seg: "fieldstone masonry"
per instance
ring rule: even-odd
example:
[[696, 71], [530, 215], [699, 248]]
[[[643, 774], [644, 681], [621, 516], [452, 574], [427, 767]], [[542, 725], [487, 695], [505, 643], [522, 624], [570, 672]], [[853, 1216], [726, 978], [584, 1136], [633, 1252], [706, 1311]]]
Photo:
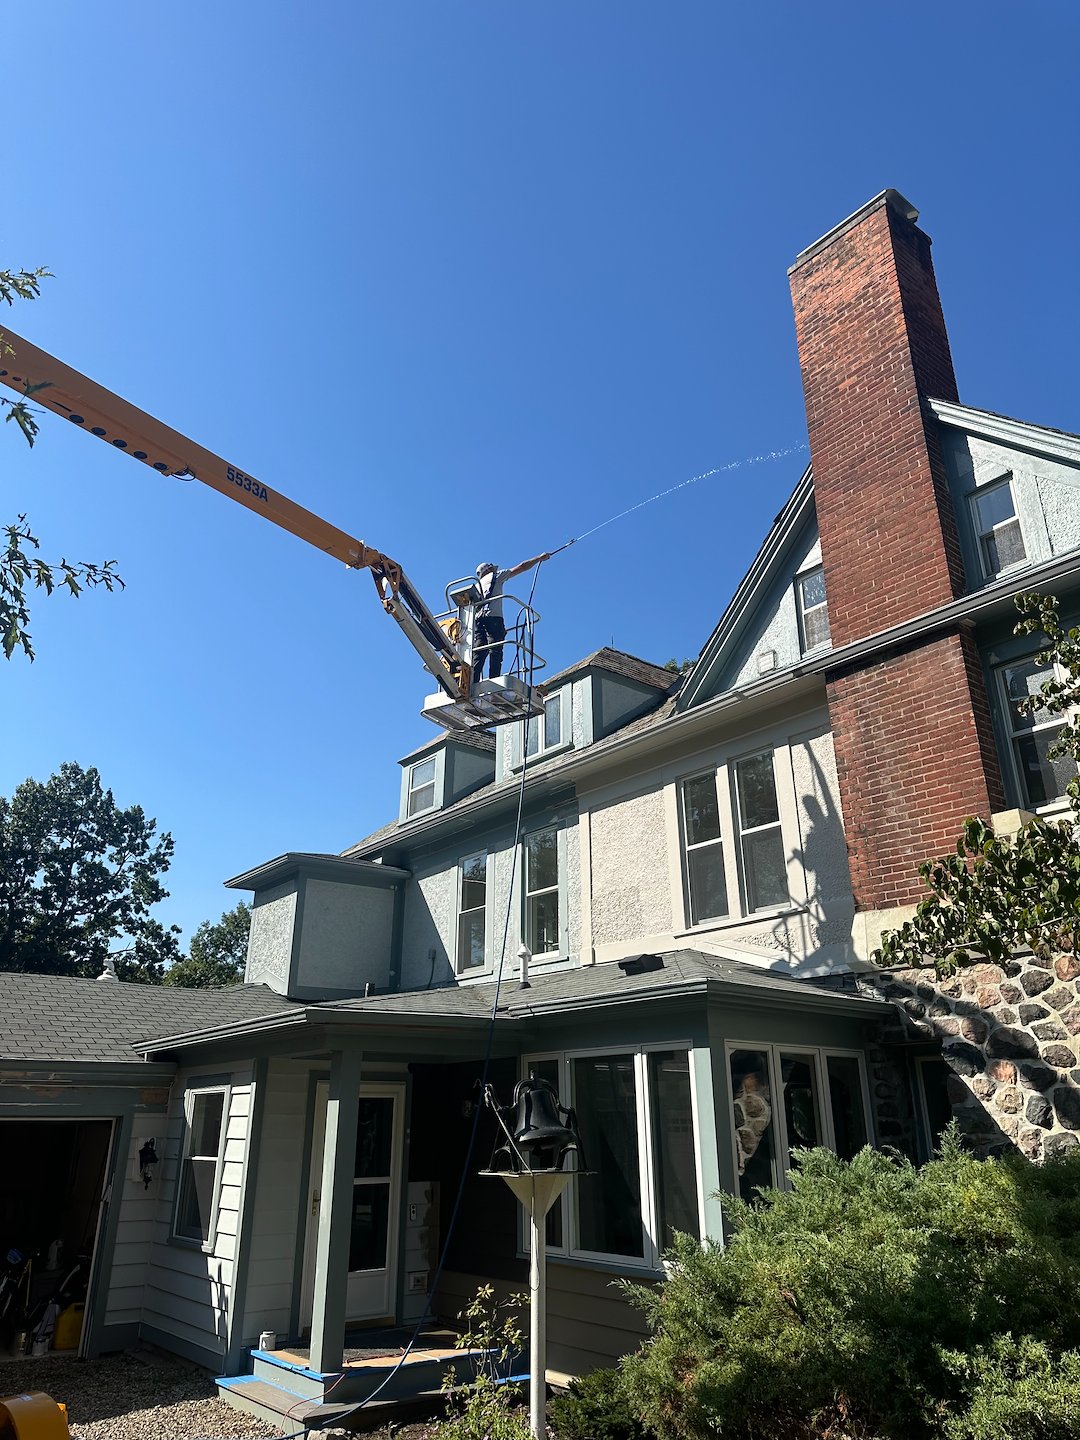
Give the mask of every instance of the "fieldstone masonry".
[[[940, 981], [931, 970], [896, 970], [858, 977], [860, 985], [899, 1004], [908, 1038], [939, 1039], [949, 1073], [949, 1098], [957, 1122], [976, 1154], [991, 1154], [1013, 1145], [1035, 1162], [1080, 1145], [1080, 957], [1067, 953], [1048, 960], [1024, 953], [1001, 965], [982, 962]], [[890, 1057], [896, 1053], [887, 1043], [870, 1055], [881, 1140], [905, 1148], [903, 1130], [889, 1108], [896, 1105]]]

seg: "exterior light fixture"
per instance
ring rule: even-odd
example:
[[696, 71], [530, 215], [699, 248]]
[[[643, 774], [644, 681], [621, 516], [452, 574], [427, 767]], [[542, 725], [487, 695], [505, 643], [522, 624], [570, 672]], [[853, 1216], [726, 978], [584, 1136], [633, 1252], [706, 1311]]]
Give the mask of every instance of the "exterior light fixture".
[[534, 1075], [516, 1084], [512, 1104], [499, 1107], [492, 1086], [485, 1087], [484, 1102], [493, 1110], [501, 1133], [497, 1137], [490, 1167], [484, 1174], [501, 1176], [522, 1205], [530, 1221], [530, 1430], [533, 1440], [546, 1440], [546, 1215], [574, 1175], [587, 1173], [574, 1110], [562, 1106], [552, 1085]]
[[138, 1153], [139, 1175], [143, 1182], [144, 1189], [148, 1189], [153, 1178], [153, 1169], [159, 1162], [155, 1147], [156, 1143], [155, 1138], [150, 1138], [143, 1143]]

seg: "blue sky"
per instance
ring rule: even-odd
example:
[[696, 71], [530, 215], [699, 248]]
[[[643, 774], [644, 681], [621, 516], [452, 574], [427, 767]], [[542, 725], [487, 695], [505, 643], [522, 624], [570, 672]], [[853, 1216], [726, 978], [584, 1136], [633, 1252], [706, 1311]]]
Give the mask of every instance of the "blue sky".
[[[806, 440], [786, 271], [798, 251], [883, 188], [894, 185], [920, 208], [934, 256], [964, 401], [1066, 429], [1079, 429], [1075, 61], [1080, 15], [1074, 3], [723, 5], [714, 0], [384, 0], [378, 3], [59, 3], [34, 10], [4, 82], [7, 164], [0, 264], [51, 267], [44, 298], [5, 315], [11, 327], [402, 563], [433, 604], [446, 581], [489, 557], [510, 565], [702, 470]], [[37, 661], [0, 667], [0, 794], [69, 760], [98, 767], [122, 804], [139, 803], [176, 837], [170, 898], [158, 912], [187, 931], [236, 901], [221, 880], [285, 850], [341, 850], [396, 813], [400, 757], [433, 732], [417, 714], [429, 680], [374, 599], [370, 583], [199, 486], [164, 480], [47, 416], [32, 454], [9, 428], [1, 434], [3, 520], [25, 510], [48, 556], [118, 560], [127, 590], [35, 606]], [[541, 572], [539, 647], [558, 668], [607, 642], [654, 660], [697, 653], [803, 467], [800, 456], [703, 480], [600, 531]]]

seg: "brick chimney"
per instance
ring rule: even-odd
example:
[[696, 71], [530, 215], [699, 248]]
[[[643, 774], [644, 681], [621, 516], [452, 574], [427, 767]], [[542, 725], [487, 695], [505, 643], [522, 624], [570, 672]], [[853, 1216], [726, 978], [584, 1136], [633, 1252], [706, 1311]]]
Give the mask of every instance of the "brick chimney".
[[[838, 648], [924, 616], [964, 593], [965, 578], [938, 431], [923, 402], [929, 397], [957, 401], [957, 388], [927, 237], [916, 225], [918, 213], [897, 191], [888, 189], [799, 255], [790, 273], [833, 645]], [[923, 894], [917, 871], [919, 861], [951, 850], [966, 815], [988, 815], [1005, 804], [980, 663], [970, 631], [960, 623], [928, 640], [916, 635], [863, 662], [850, 662], [826, 678], [857, 910], [878, 912], [913, 903]]]

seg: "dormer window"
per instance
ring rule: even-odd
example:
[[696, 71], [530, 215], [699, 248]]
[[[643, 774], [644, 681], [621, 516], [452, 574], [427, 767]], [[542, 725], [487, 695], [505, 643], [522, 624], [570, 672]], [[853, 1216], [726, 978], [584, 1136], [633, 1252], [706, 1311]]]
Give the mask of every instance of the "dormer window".
[[432, 756], [411, 766], [409, 770], [409, 775], [406, 814], [411, 817], [433, 808], [435, 804], [436, 774], [436, 757]]
[[562, 708], [562, 691], [547, 698], [544, 703], [544, 712], [542, 717], [532, 717], [527, 723], [526, 755], [530, 758], [561, 745], [563, 741]]
[[796, 590], [803, 653], [829, 646], [831, 639], [826, 599], [824, 569], [821, 565], [796, 576]]
[[1016, 512], [1011, 473], [977, 490], [971, 498], [976, 524], [981, 563], [986, 577], [992, 578], [1013, 567], [1023, 563], [1027, 558], [1024, 540], [1019, 518]]

